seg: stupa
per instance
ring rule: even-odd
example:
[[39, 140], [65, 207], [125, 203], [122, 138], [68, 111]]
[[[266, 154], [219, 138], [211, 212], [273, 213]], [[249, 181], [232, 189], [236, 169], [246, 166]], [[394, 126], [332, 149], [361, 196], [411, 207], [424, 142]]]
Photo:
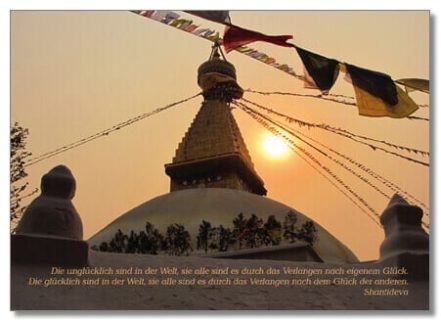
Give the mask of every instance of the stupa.
[[235, 189], [261, 195], [266, 195], [263, 181], [256, 172], [238, 126], [232, 114], [229, 105], [231, 101], [242, 97], [243, 91], [237, 83], [235, 67], [225, 60], [220, 59], [218, 48], [214, 47], [213, 51], [208, 61], [202, 64], [198, 70], [198, 84], [202, 88], [204, 101], [192, 124], [179, 145], [172, 163], [165, 165], [166, 173], [171, 177], [171, 192], [199, 187]]
[[[219, 48], [215, 45], [208, 60], [198, 68], [198, 85], [202, 88], [204, 100], [201, 107], [179, 145], [172, 162], [165, 165], [165, 172], [170, 178], [170, 192], [147, 201], [122, 215], [89, 239], [89, 246], [96, 246], [104, 242], [109, 242], [119, 229], [128, 235], [132, 229], [136, 232], [144, 229], [146, 222], [151, 223], [163, 233], [170, 224], [182, 224], [189, 231], [194, 244], [202, 220], [208, 221], [214, 226], [230, 227], [233, 220], [240, 212], [247, 217], [254, 214], [263, 219], [272, 214], [282, 223], [287, 213], [295, 213], [300, 223], [311, 219], [290, 207], [266, 197], [267, 191], [262, 180], [256, 172], [248, 150], [232, 113], [231, 101], [242, 97], [243, 91], [237, 82], [236, 68], [226, 60]], [[358, 261], [355, 255], [344, 245], [322, 227], [315, 222], [318, 237], [312, 248], [324, 262], [353, 263]]]

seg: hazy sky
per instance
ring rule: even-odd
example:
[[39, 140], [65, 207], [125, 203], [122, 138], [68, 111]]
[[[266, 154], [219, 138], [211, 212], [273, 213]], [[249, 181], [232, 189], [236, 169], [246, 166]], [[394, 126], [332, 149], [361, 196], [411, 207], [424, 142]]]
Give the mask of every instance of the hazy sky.
[[[197, 67], [210, 55], [210, 42], [131, 13], [120, 11], [93, 12], [81, 11], [73, 12], [15, 11], [11, 15], [11, 119], [30, 129], [28, 148], [36, 156], [94, 133], [132, 117], [195, 94], [199, 91], [196, 80]], [[178, 145], [200, 106], [201, 97], [190, 102], [142, 121], [91, 143], [44, 161], [28, 168], [30, 186], [36, 188], [42, 175], [58, 164], [68, 165], [77, 180], [77, 192], [74, 203], [83, 220], [85, 237], [89, 237], [123, 213], [148, 200], [169, 191], [169, 179], [164, 172], [164, 164], [170, 162]], [[282, 11], [235, 12], [230, 17], [235, 24], [269, 34], [292, 34], [296, 44], [315, 52], [363, 67], [388, 73], [395, 79], [408, 77], [429, 78], [429, 13], [425, 11], [392, 12]], [[292, 207], [314, 219], [348, 246], [363, 260], [376, 258], [385, 233], [364, 214], [302, 160], [292, 153], [286, 158], [279, 160], [270, 159], [262, 150], [261, 143], [266, 131], [241, 111], [234, 110], [236, 117], [258, 173], [265, 182], [269, 197]], [[361, 117], [354, 107], [312, 99], [280, 96], [263, 96], [247, 93], [246, 98], [277, 109], [281, 112], [306, 121], [329, 124], [372, 137], [424, 150], [429, 150], [429, 122]], [[349, 140], [315, 129], [302, 129], [303, 132], [348, 155], [386, 177], [429, 204], [429, 169], [353, 143]], [[303, 89], [303, 84], [295, 78], [233, 51], [226, 58], [236, 66], [239, 82], [242, 87], [266, 91], [283, 91], [317, 94], [314, 90]], [[388, 203], [387, 199], [333, 163], [326, 164], [349, 184], [380, 213]], [[257, 42], [251, 45], [302, 73], [301, 61], [294, 50]], [[331, 93], [354, 96], [352, 88], [341, 75]], [[177, 12], [203, 25], [222, 32], [223, 26]], [[417, 103], [426, 104], [430, 100], [427, 94], [411, 94]], [[414, 115], [428, 117], [429, 109], [421, 109]]]

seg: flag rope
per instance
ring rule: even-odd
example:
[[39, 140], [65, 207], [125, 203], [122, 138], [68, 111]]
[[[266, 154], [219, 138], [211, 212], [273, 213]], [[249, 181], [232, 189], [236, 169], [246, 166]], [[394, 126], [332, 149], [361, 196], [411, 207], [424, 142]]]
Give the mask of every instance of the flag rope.
[[[341, 192], [353, 203], [357, 205], [364, 213], [368, 215], [371, 220], [378, 226], [381, 228], [381, 226], [378, 221], [378, 219], [380, 216], [378, 212], [374, 209], [357, 193], [352, 189], [339, 177], [323, 164], [309, 152], [305, 149], [296, 144], [293, 140], [286, 136], [282, 134], [282, 132], [275, 127], [268, 124], [268, 122], [257, 114], [243, 105], [237, 104], [237, 102], [232, 103], [247, 114], [275, 136], [282, 137], [285, 142], [287, 142], [289, 147], [299, 156], [299, 151], [312, 162], [322, 169], [329, 176], [327, 180], [330, 181], [334, 180], [342, 186], [345, 190], [356, 198], [363, 206], [369, 210], [369, 212], [362, 208], [361, 205], [356, 202], [350, 197], [348, 197], [347, 193], [343, 193], [341, 188], [337, 187], [333, 182], [333, 186], [338, 188], [336, 189]], [[323, 175], [322, 173], [319, 174]]]
[[115, 131], [116, 131], [133, 124], [146, 118], [191, 100], [202, 94], [200, 93], [192, 96], [153, 110], [149, 112], [144, 113], [117, 124], [111, 127], [96, 133], [63, 146], [30, 159], [23, 166], [30, 166], [47, 159], [59, 154], [75, 148], [90, 142], [99, 138], [110, 134]]
[[[402, 196], [406, 196], [411, 199], [415, 202], [420, 206], [425, 209], [424, 215], [429, 217], [428, 206], [423, 202], [411, 194], [406, 191], [402, 189], [397, 185], [380, 175], [361, 163], [354, 160], [348, 156], [342, 153], [299, 131], [292, 128], [287, 125], [277, 121], [272, 120], [269, 122], [273, 122], [278, 125], [281, 129], [297, 138], [301, 140], [297, 135], [300, 135], [310, 140], [331, 152], [335, 154], [344, 159], [369, 175], [381, 183], [394, 192], [399, 192]], [[346, 165], [341, 164], [338, 160], [332, 160], [360, 179], [370, 186], [375, 190], [381, 194], [388, 199], [392, 197], [374, 185], [368, 180], [359, 174], [354, 172], [352, 169], [348, 169]], [[241, 103], [249, 109], [260, 115], [263, 119], [265, 117], [256, 111], [245, 104]], [[291, 133], [293, 132], [297, 134]]]
[[[403, 155], [383, 148], [379, 146], [359, 140], [356, 135], [350, 132], [346, 133], [339, 131], [339, 129], [326, 124], [321, 124], [309, 122], [297, 119], [279, 112], [277, 112], [272, 109], [246, 99], [242, 97], [242, 100], [259, 108], [267, 112], [268, 113], [283, 117], [290, 123], [294, 123], [301, 127], [303, 126], [308, 127], [319, 128], [332, 133], [345, 137], [354, 141], [361, 144], [368, 146], [375, 151], [376, 150], [380, 150], [384, 152], [395, 156], [418, 164], [423, 165], [428, 167], [429, 163], [425, 162], [412, 158]], [[402, 148], [409, 152], [421, 153], [424, 156], [429, 156], [429, 152], [421, 150], [406, 147], [402, 146]]]

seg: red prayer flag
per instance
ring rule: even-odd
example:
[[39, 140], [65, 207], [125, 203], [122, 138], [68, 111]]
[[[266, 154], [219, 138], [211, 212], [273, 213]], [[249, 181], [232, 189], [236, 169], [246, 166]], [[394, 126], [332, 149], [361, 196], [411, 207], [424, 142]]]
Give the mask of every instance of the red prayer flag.
[[263, 41], [271, 43], [277, 45], [286, 47], [290, 47], [294, 46], [286, 41], [293, 38], [291, 35], [283, 35], [273, 36], [267, 35], [257, 32], [245, 29], [232, 25], [226, 27], [225, 33], [223, 39], [223, 45], [227, 53], [234, 49], [247, 44], [257, 41]]

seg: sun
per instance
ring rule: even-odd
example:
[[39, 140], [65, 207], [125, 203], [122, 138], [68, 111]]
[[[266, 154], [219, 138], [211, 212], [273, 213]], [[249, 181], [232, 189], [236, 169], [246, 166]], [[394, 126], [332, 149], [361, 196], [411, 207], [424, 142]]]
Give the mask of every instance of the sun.
[[289, 147], [288, 146], [283, 139], [274, 135], [270, 134], [263, 139], [262, 144], [263, 151], [269, 156], [275, 158], [281, 158], [287, 155], [289, 151]]

